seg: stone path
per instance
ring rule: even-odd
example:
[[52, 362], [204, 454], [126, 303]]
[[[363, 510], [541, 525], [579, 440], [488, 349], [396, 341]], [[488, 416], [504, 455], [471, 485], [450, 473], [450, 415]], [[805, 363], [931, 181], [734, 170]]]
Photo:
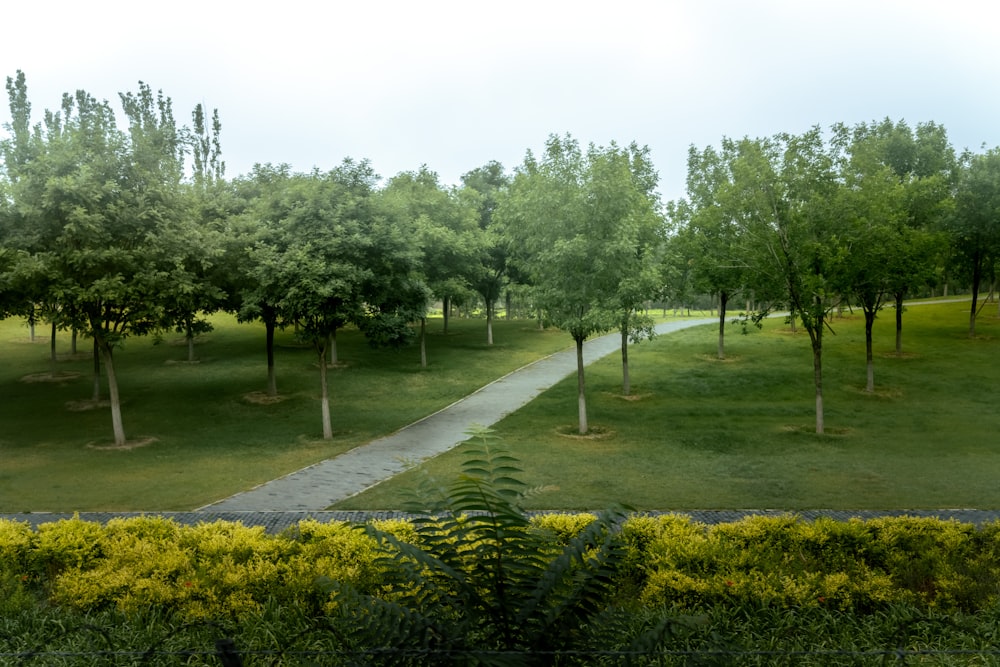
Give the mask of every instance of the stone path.
[[[359, 523], [375, 520], [405, 518], [410, 515], [395, 511], [203, 511], [189, 512], [85, 512], [75, 515], [71, 513], [45, 513], [0, 514], [0, 520], [11, 520], [30, 523], [33, 527], [78, 516], [83, 521], [103, 523], [115, 518], [126, 518], [142, 516], [163, 516], [183, 525], [194, 525], [219, 521], [236, 522], [249, 526], [260, 526], [273, 535], [295, 527], [299, 521], [312, 518], [321, 522], [340, 521]], [[956, 509], [952, 510], [806, 510], [795, 512], [783, 510], [706, 510], [646, 512], [640, 513], [650, 515], [673, 514], [689, 516], [692, 520], [709, 525], [736, 521], [747, 516], [797, 516], [808, 522], [825, 516], [842, 522], [856, 517], [864, 520], [888, 516], [911, 516], [950, 519], [979, 526], [1000, 520], [1000, 511], [990, 510]], [[552, 510], [533, 513], [538, 514], [556, 512]]]

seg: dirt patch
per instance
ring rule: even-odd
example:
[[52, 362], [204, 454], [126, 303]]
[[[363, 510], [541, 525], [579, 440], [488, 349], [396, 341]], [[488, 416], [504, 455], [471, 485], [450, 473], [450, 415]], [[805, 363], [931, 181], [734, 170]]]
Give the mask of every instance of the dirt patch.
[[39, 344], [48, 344], [50, 341], [50, 337], [38, 335], [33, 339], [28, 336], [20, 337], [15, 337], [8, 339], [10, 342], [22, 344], [30, 344], [34, 345]]
[[704, 361], [727, 364], [728, 363], [734, 363], [742, 361], [742, 357], [738, 356], [728, 355], [723, 359], [719, 359], [717, 355], [707, 354], [698, 355], [698, 358]]
[[111, 404], [109, 400], [98, 400], [96, 401], [88, 399], [89, 400], [76, 400], [66, 402], [65, 406], [67, 410], [74, 412], [82, 412], [99, 409], [109, 408]]
[[86, 445], [87, 448], [102, 451], [127, 451], [148, 446], [157, 441], [156, 437], [146, 437], [137, 439], [127, 440], [124, 444], [118, 445], [114, 444], [106, 445], [101, 445], [90, 443]]
[[92, 352], [78, 352], [74, 353], [64, 353], [57, 354], [57, 360], [61, 362], [80, 361], [94, 358]]
[[[187, 338], [175, 338], [167, 341], [167, 345], [172, 347], [176, 347], [187, 346], [188, 343]], [[196, 336], [193, 340], [194, 345], [199, 345], [203, 344], [208, 341], [200, 336]]]
[[642, 401], [654, 395], [651, 393], [633, 393], [626, 395], [609, 392], [605, 392], [606, 395], [617, 399], [629, 402], [633, 402]]
[[72, 371], [63, 371], [61, 372], [50, 372], [30, 374], [22, 377], [20, 381], [26, 383], [62, 383], [77, 379], [81, 376], [81, 373]]
[[[781, 427], [782, 432], [796, 433], [815, 434], [815, 424], [811, 425], [786, 425]], [[850, 428], [838, 428], [824, 427], [824, 433], [821, 435], [836, 436], [842, 436], [851, 434], [854, 430]]]
[[895, 359], [908, 360], [913, 359], [920, 358], [921, 355], [915, 353], [905, 352], [898, 354], [894, 352], [884, 352], [879, 354], [880, 357], [888, 359]]
[[601, 440], [613, 437], [617, 433], [612, 429], [601, 426], [590, 426], [587, 434], [580, 434], [578, 425], [564, 425], [556, 428], [556, 432], [559, 436], [579, 440]]
[[202, 363], [201, 360], [195, 359], [197, 360], [167, 360], [163, 363], [166, 365], [196, 365]]
[[877, 387], [871, 392], [866, 391], [866, 387], [851, 387], [854, 392], [861, 395], [875, 398], [890, 399], [900, 398], [904, 395], [901, 389], [888, 387]]
[[286, 395], [277, 395], [273, 396], [263, 392], [256, 391], [245, 394], [242, 397], [244, 401], [256, 405], [270, 405], [279, 403], [286, 400], [290, 397]]
[[[338, 361], [334, 363], [327, 363], [326, 366], [328, 370], [334, 370], [343, 369], [349, 367], [350, 363], [343, 361]], [[311, 364], [312, 368], [317, 369], [319, 368], [319, 362]]]

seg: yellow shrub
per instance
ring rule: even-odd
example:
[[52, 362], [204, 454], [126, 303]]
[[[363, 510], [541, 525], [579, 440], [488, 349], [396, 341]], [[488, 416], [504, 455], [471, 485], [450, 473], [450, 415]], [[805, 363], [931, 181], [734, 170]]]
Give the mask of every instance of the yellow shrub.
[[553, 534], [555, 544], [565, 546], [571, 540], [578, 535], [588, 526], [597, 519], [596, 515], [588, 513], [581, 513], [577, 514], [542, 514], [531, 517], [530, 522], [533, 527]]
[[68, 567], [86, 567], [102, 556], [101, 541], [103, 529], [100, 524], [82, 521], [77, 516], [72, 519], [43, 524], [38, 527], [38, 543], [35, 558], [41, 569], [51, 576]]
[[34, 552], [37, 547], [37, 536], [28, 523], [5, 520], [0, 520], [0, 576], [7, 574], [25, 575], [31, 569]]

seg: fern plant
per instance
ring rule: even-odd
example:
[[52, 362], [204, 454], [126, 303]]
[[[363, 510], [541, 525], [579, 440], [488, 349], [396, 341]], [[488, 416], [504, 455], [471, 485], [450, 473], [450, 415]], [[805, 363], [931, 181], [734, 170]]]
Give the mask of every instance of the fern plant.
[[[462, 473], [443, 489], [426, 482], [415, 494], [416, 503], [406, 508], [414, 517], [417, 539], [410, 543], [370, 527], [365, 528], [386, 548], [384, 593], [368, 596], [327, 581], [327, 588], [334, 593], [337, 612], [353, 631], [345, 639], [355, 650], [366, 650], [366, 665], [379, 655], [385, 664], [569, 665], [599, 637], [607, 638], [609, 626], [622, 617], [610, 604], [615, 577], [625, 554], [615, 532], [625, 516], [624, 508], [604, 512], [562, 547], [543, 530], [533, 527], [520, 502], [536, 491], [518, 480], [518, 461], [502, 449], [490, 431], [478, 427], [466, 449]], [[651, 636], [636, 639], [647, 647]]]

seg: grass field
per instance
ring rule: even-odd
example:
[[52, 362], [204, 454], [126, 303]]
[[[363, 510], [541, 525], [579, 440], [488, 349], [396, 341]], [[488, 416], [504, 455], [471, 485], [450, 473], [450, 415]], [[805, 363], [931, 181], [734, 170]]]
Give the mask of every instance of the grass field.
[[[761, 333], [728, 336], [728, 361], [716, 361], [714, 328], [699, 327], [635, 346], [630, 355], [635, 401], [620, 397], [620, 365], [614, 354], [590, 367], [587, 374], [591, 425], [602, 427], [608, 436], [588, 439], [559, 435], [575, 422], [575, 379], [569, 378], [494, 427], [526, 471], [521, 478], [533, 485], [558, 487], [533, 498], [530, 507], [549, 509], [595, 509], [622, 502], [638, 509], [708, 509], [713, 508], [850, 509], [1000, 508], [1000, 322], [992, 305], [981, 314], [976, 340], [967, 339], [967, 303], [910, 306], [904, 316], [904, 357], [894, 357], [894, 315], [885, 312], [875, 326], [876, 393], [866, 395], [863, 318], [859, 314], [834, 321], [835, 335], [826, 335], [824, 362], [827, 435], [814, 435], [811, 351], [805, 332], [794, 334], [779, 320], [768, 321]], [[399, 508], [407, 491], [428, 475], [447, 480], [458, 470], [462, 453], [454, 450], [335, 507], [346, 509]]]
[[[892, 315], [888, 312], [876, 324], [876, 394], [865, 395], [863, 327], [861, 316], [839, 319], [826, 339], [825, 378], [828, 435], [814, 436], [811, 361], [808, 339], [775, 319], [749, 337], [730, 333], [727, 362], [716, 361], [714, 328], [700, 327], [632, 347], [633, 401], [620, 397], [620, 366], [615, 354], [589, 367], [587, 376], [591, 423], [607, 432], [604, 437], [583, 439], [559, 435], [575, 421], [575, 379], [567, 379], [497, 425], [497, 433], [524, 465], [526, 482], [559, 488], [533, 498], [534, 508], [595, 509], [618, 501], [641, 509], [796, 508], [1000, 508], [1000, 417], [995, 409], [1000, 395], [1000, 323], [991, 307], [981, 317], [976, 340], [966, 338], [967, 303], [910, 307], [905, 315], [904, 358], [892, 357]], [[72, 405], [90, 396], [90, 358], [86, 353], [56, 363], [61, 382], [32, 382], [30, 376], [50, 371], [47, 337], [30, 343], [23, 322], [0, 321], [0, 511], [188, 510], [339, 453], [394, 430], [448, 404], [503, 373], [570, 344], [569, 336], [557, 331], [539, 332], [531, 322], [497, 322], [497, 346], [487, 347], [482, 320], [452, 320], [452, 332], [444, 336], [439, 321], [429, 324], [429, 369], [420, 369], [416, 347], [399, 352], [370, 349], [355, 331], [340, 335], [341, 366], [331, 372], [335, 439], [321, 441], [317, 374], [312, 351], [296, 344], [290, 332], [279, 333], [277, 367], [282, 403], [258, 406], [244, 397], [265, 387], [262, 328], [219, 317], [216, 330], [198, 341], [199, 364], [184, 364], [186, 349], [170, 337], [156, 346], [150, 339], [134, 339], [116, 356], [129, 438], [156, 438], [149, 446], [125, 451], [98, 449], [111, 443], [109, 410], [74, 411]], [[427, 474], [446, 479], [457, 470], [462, 455], [456, 450], [337, 506], [346, 509], [392, 509], [401, 506], [403, 494]], [[58, 349], [65, 353], [69, 337], [59, 336]]]
[[[557, 331], [539, 331], [533, 322], [496, 322], [494, 347], [487, 346], [484, 320], [452, 320], [449, 334], [443, 334], [440, 320], [428, 322], [428, 369], [420, 368], [418, 348], [373, 351], [356, 331], [344, 331], [337, 337], [341, 366], [330, 373], [335, 438], [329, 442], [321, 440], [318, 372], [312, 350], [297, 345], [291, 332], [279, 332], [276, 345], [278, 387], [284, 402], [260, 406], [245, 399], [246, 394], [267, 388], [263, 328], [215, 317], [216, 329], [199, 340], [196, 351], [200, 363], [186, 364], [186, 348], [171, 336], [155, 346], [151, 339], [130, 339], [116, 357], [126, 433], [130, 439], [156, 438], [149, 446], [123, 451], [97, 448], [112, 444], [111, 422], [108, 408], [80, 411], [71, 409], [92, 394], [90, 340], [81, 340], [77, 357], [61, 356], [55, 367], [59, 382], [41, 381], [50, 369], [47, 329], [32, 343], [23, 320], [0, 321], [0, 511], [175, 510], [192, 509], [334, 455], [396, 429], [445, 406], [504, 373], [571, 344], [569, 337]], [[69, 352], [69, 335], [57, 337], [58, 352]]]

